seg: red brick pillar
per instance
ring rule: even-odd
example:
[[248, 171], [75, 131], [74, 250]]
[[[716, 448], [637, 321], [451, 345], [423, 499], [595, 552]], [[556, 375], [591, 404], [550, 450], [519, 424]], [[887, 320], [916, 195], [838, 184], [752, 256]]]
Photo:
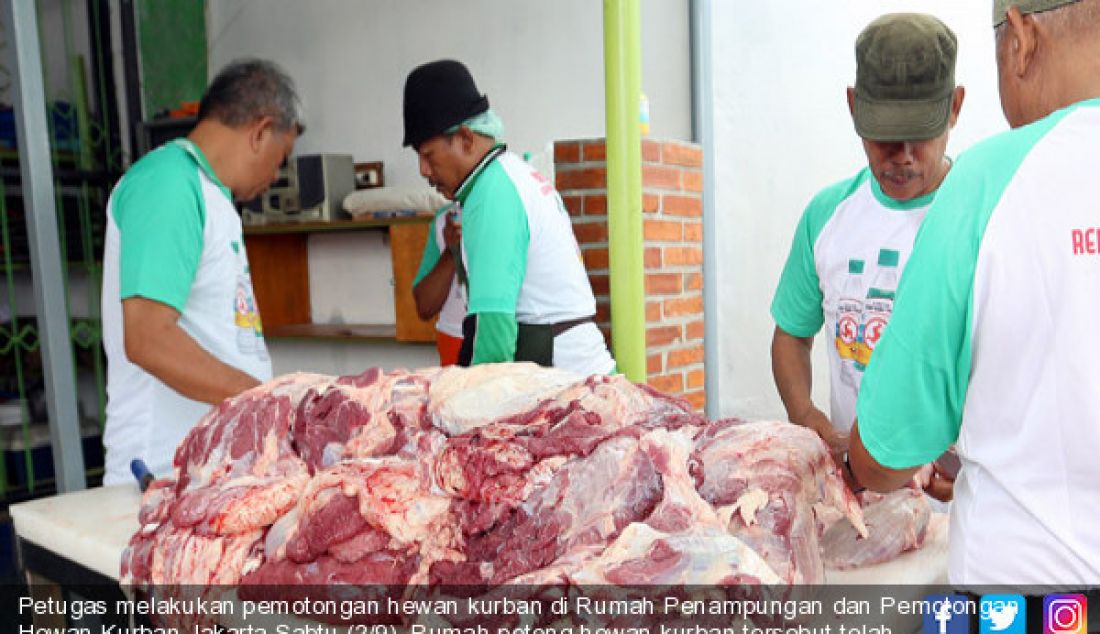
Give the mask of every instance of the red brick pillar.
[[[698, 146], [684, 142], [664, 142], [644, 138], [642, 147], [645, 285], [646, 289], [647, 383], [653, 387], [685, 398], [700, 410], [705, 404], [703, 357], [702, 234], [702, 153]], [[597, 320], [606, 336], [613, 336], [610, 329], [609, 269], [605, 143], [603, 139], [559, 141], [554, 144], [556, 185], [570, 214], [597, 301]]]

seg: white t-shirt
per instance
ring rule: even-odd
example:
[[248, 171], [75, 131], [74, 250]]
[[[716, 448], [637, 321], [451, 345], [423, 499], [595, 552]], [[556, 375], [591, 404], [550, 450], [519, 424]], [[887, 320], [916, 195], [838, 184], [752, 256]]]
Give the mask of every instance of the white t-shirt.
[[[796, 230], [791, 250], [771, 307], [771, 313], [778, 327], [794, 337], [812, 337], [825, 325], [827, 334], [831, 393], [830, 419], [837, 431], [848, 432], [855, 420], [856, 402], [864, 370], [882, 331], [882, 316], [860, 310], [856, 319], [844, 319], [837, 309], [842, 299], [855, 297], [862, 309], [869, 309], [868, 296], [872, 288], [893, 291], [909, 256], [917, 233], [935, 193], [907, 201], [893, 200], [884, 194], [868, 168], [864, 168], [854, 177], [831, 186], [820, 192], [807, 207]], [[896, 252], [897, 266], [879, 266], [880, 254], [884, 250]], [[850, 260], [862, 262], [862, 274], [854, 275], [849, 272]], [[855, 359], [847, 343], [851, 339], [858, 350]]]

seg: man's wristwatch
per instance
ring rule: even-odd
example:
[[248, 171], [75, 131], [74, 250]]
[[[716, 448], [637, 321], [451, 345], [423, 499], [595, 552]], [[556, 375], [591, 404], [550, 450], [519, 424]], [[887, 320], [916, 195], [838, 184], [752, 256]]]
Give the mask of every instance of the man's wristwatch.
[[861, 486], [855, 476], [850, 464], [849, 456], [849, 452], [845, 451], [843, 457], [844, 466], [851, 482], [854, 486], [853, 487], [852, 492], [857, 494], [866, 490], [866, 487]]

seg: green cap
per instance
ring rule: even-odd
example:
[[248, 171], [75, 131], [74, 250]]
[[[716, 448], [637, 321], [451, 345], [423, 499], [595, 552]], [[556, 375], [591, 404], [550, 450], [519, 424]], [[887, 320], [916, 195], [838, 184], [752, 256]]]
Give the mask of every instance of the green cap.
[[856, 39], [857, 73], [853, 114], [856, 131], [863, 138], [876, 141], [907, 141], [931, 139], [944, 133], [948, 127], [955, 84], [954, 75], [957, 47], [957, 37], [944, 23], [932, 16], [923, 14], [901, 13], [884, 15], [870, 23]]
[[1016, 6], [1022, 14], [1036, 13], [1046, 11], [1079, 1], [1077, 0], [994, 0], [993, 7], [993, 26], [995, 28], [1005, 21], [1008, 9], [1012, 6]]
[[885, 249], [881, 249], [879, 253], [878, 264], [880, 266], [897, 266], [898, 263], [899, 255], [896, 250]]
[[849, 270], [848, 268], [850, 274], [862, 274], [864, 267], [864, 261], [856, 259], [850, 259], [849, 262]]

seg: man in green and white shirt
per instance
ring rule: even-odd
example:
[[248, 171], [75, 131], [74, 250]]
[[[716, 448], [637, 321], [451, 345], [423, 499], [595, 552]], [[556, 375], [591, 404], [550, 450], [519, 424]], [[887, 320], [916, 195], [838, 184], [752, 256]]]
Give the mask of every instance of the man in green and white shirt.
[[188, 137], [167, 143], [136, 162], [119, 182], [108, 201], [102, 296], [104, 346], [108, 362], [105, 485], [130, 481], [130, 461], [141, 458], [155, 476], [169, 476], [176, 446], [212, 405], [270, 379], [272, 372], [253, 291], [240, 220], [232, 199], [251, 200], [271, 186], [302, 128], [292, 80], [270, 62], [254, 60], [230, 64], [214, 80], [200, 103], [199, 121]]
[[[880, 17], [866, 27], [856, 42], [857, 76], [855, 86], [847, 89], [849, 106], [869, 164], [853, 177], [826, 188], [813, 199], [802, 216], [771, 307], [776, 326], [771, 347], [774, 379], [791, 421], [815, 429], [837, 454], [847, 449], [849, 431], [855, 418], [855, 404], [864, 368], [889, 317], [890, 300], [924, 216], [951, 164], [945, 155], [949, 131], [957, 119], [965, 92], [953, 82], [956, 51], [955, 36], [945, 24], [930, 15], [892, 14]], [[831, 413], [828, 417], [811, 401], [811, 345], [824, 324], [826, 328], [831, 385]]]
[[502, 127], [464, 65], [454, 60], [443, 60], [416, 67], [407, 77], [404, 100], [405, 144], [418, 152], [421, 174], [446, 197], [457, 202], [462, 212], [461, 261], [427, 248], [417, 284], [433, 275], [445, 276], [451, 266], [467, 284], [468, 313], [463, 325], [464, 345], [460, 363], [473, 364], [528, 360], [585, 374], [608, 374], [616, 367], [601, 333], [594, 322], [595, 301], [568, 215], [554, 186], [499, 141]]
[[881, 491], [902, 485], [914, 470], [956, 442], [962, 465], [956, 484], [950, 531], [949, 578], [956, 584], [1057, 584], [1074, 589], [1100, 585], [1100, 238], [1100, 210], [1095, 183], [1100, 157], [1100, 0], [1023, 0], [996, 3], [994, 14], [1002, 107], [1013, 130], [989, 139], [963, 154], [940, 190], [919, 235], [898, 292], [894, 318], [866, 372], [851, 443], [851, 467], [859, 483]]

